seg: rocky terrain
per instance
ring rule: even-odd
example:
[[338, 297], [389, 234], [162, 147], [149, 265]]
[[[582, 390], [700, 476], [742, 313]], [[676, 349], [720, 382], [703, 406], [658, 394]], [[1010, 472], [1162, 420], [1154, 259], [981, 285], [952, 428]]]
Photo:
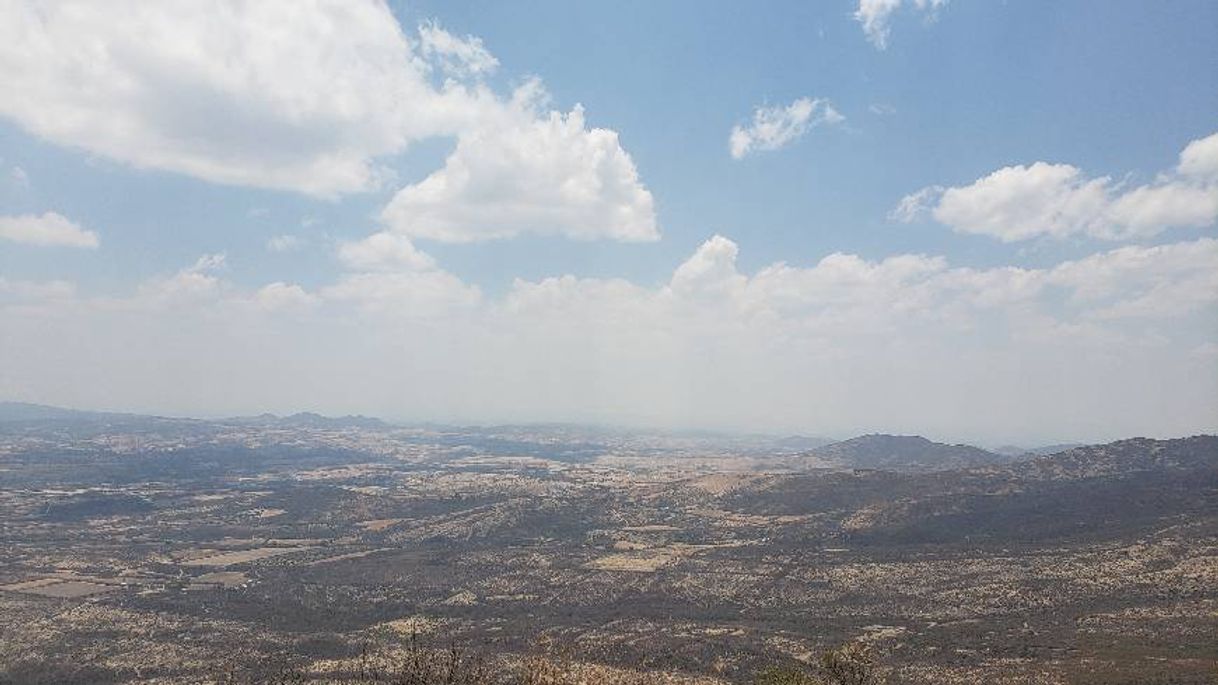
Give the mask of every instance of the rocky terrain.
[[212, 421], [86, 414], [8, 418], [0, 414], [0, 682], [105, 683], [254, 682], [290, 671], [301, 682], [350, 677], [366, 653], [396, 654], [420, 638], [441, 649], [453, 643], [512, 672], [530, 658], [561, 664], [567, 682], [751, 683], [769, 668], [809, 668], [822, 652], [848, 642], [870, 646], [884, 679], [901, 683], [1212, 683], [1218, 658], [1218, 438], [1134, 439], [1013, 461], [973, 448], [874, 435], [816, 450], [814, 467], [804, 442], [753, 436], [653, 435], [566, 426], [470, 428], [392, 426], [367, 418], [265, 417]]
[[920, 436], [903, 436], [871, 434], [833, 443], [810, 450], [807, 456], [831, 466], [904, 471], [928, 471], [957, 469], [1009, 461], [1010, 457], [987, 451], [970, 445], [937, 443]]

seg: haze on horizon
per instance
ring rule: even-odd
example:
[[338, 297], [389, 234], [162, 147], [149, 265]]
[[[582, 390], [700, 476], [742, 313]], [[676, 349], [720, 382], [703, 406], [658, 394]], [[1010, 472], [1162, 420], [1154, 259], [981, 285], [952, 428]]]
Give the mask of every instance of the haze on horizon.
[[417, 2], [102, 3], [0, 1], [0, 400], [122, 411], [211, 416], [304, 411], [452, 422], [575, 422], [840, 436], [882, 432], [1023, 445], [1218, 432], [1218, 116], [1218, 4], [1102, 3], [840, 2], [753, 7], [685, 2], [592, 6], [543, 1], [525, 15], [506, 5]]

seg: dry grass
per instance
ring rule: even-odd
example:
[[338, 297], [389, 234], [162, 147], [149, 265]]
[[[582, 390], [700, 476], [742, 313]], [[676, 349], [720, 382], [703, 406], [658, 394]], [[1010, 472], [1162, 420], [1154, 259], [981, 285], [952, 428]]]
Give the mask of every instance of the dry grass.
[[457, 647], [437, 648], [428, 646], [418, 632], [413, 632], [400, 648], [379, 649], [365, 648], [356, 658], [315, 662], [304, 668], [284, 668], [271, 675], [245, 678], [232, 669], [211, 682], [220, 685], [420, 685], [724, 685], [723, 681], [702, 676], [632, 670], [578, 661], [564, 652], [542, 644], [527, 655], [500, 655], [489, 657]]

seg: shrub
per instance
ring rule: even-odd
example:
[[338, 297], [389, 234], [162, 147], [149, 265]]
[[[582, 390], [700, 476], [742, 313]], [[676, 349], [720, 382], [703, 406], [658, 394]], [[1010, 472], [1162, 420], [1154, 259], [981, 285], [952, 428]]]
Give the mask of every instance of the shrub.
[[820, 681], [804, 671], [794, 668], [788, 668], [770, 667], [757, 676], [754, 685], [820, 685]]
[[872, 685], [880, 682], [877, 671], [874, 651], [866, 644], [859, 642], [851, 642], [836, 649], [825, 652], [822, 656], [820, 664], [822, 670], [829, 682], [835, 685]]
[[771, 667], [757, 676], [754, 685], [878, 685], [881, 681], [878, 671], [874, 651], [867, 645], [860, 642], [851, 642], [826, 652], [821, 657], [819, 663], [819, 677], [802, 668], [781, 667]]

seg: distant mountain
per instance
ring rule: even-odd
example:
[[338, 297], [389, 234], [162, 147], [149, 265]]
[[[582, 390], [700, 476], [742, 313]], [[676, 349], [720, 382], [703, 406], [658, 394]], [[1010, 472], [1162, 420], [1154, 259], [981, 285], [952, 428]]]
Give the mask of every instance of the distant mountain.
[[324, 428], [328, 429], [349, 428], [381, 429], [391, 427], [388, 423], [376, 418], [359, 415], [354, 415], [331, 417], [311, 412], [302, 412], [281, 417], [274, 414], [266, 413], [249, 417], [240, 417], [226, 420], [225, 423], [234, 424], [244, 424], [304, 428]]
[[729, 510], [766, 515], [822, 515], [839, 520], [842, 537], [863, 544], [957, 542], [1010, 544], [1057, 539], [1104, 539], [1125, 533], [1138, 534], [1194, 522], [1218, 521], [1218, 435], [1166, 440], [1137, 438], [1100, 445], [1085, 446], [1025, 461], [943, 471], [901, 469], [851, 472], [825, 471], [757, 476], [743, 481], [721, 497], [719, 506]]
[[75, 427], [88, 431], [103, 430], [107, 427], [128, 430], [155, 429], [163, 430], [175, 426], [180, 426], [193, 430], [202, 426], [247, 425], [276, 426], [300, 428], [349, 428], [382, 429], [390, 426], [379, 419], [358, 415], [329, 417], [314, 413], [304, 412], [282, 417], [267, 413], [255, 416], [213, 421], [200, 419], [173, 418], [127, 413], [87, 411], [21, 402], [0, 402], [0, 425], [16, 430], [41, 429], [56, 427]]
[[796, 451], [804, 451], [811, 450], [826, 446], [834, 443], [835, 441], [831, 439], [812, 436], [795, 435], [774, 439], [774, 445], [780, 449], [784, 449]]
[[1054, 454], [1075, 448], [1087, 446], [1085, 443], [1062, 443], [1037, 447], [1025, 450], [1025, 454], [1042, 456]]
[[1017, 457], [1040, 456], [1053, 454], [1075, 448], [1085, 446], [1085, 443], [1062, 443], [1029, 448], [1013, 445], [1004, 445], [990, 448], [990, 452], [1010, 457]]
[[1028, 478], [1073, 479], [1126, 474], [1143, 471], [1210, 469], [1218, 468], [1218, 436], [1200, 435], [1191, 437], [1166, 440], [1134, 438], [1101, 445], [1080, 446], [1012, 465], [1008, 469], [1018, 476]]
[[906, 436], [871, 434], [819, 447], [806, 453], [814, 461], [826, 462], [831, 465], [846, 467], [902, 471], [939, 471], [1006, 463], [1010, 458], [969, 445], [937, 443], [920, 436]]
[[1107, 536], [1122, 531], [1155, 530], [1189, 521], [1202, 521], [1218, 513], [1218, 503], [1213, 496], [1218, 486], [1218, 435], [1164, 440], [1138, 438], [1081, 447], [1010, 465], [933, 475], [941, 482], [922, 483], [902, 498], [872, 508], [854, 520], [861, 525], [853, 532], [872, 541], [943, 541], [954, 539], [1022, 541], [1083, 536]]
[[18, 402], [0, 402], [0, 433], [73, 435], [77, 438], [84, 438], [107, 434], [126, 433], [134, 435], [139, 434], [196, 431], [209, 424], [199, 420], [113, 412], [89, 411]]
[[22, 422], [77, 419], [92, 415], [95, 413], [67, 409], [45, 405], [17, 402], [0, 402], [0, 422]]
[[27, 423], [81, 421], [95, 422], [104, 421], [129, 421], [140, 417], [133, 414], [89, 411], [70, 409], [46, 405], [18, 402], [0, 402], [0, 423]]
[[279, 422], [290, 425], [304, 427], [327, 428], [385, 428], [390, 425], [380, 419], [359, 415], [350, 415], [334, 417], [330, 417], [310, 412], [301, 412], [282, 418]]

